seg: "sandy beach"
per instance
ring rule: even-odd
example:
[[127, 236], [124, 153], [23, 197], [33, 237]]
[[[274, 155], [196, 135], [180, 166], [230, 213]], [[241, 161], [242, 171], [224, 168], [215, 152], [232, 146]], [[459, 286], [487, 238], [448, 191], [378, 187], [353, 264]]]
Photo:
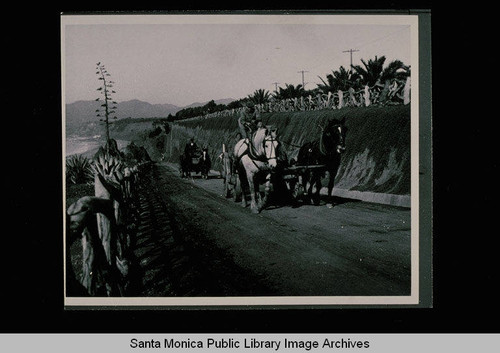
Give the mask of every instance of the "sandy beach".
[[[105, 142], [103, 137], [97, 135], [93, 137], [70, 136], [66, 138], [65, 145], [65, 150], [64, 152], [66, 157], [79, 154], [83, 155], [87, 157], [92, 157], [96, 153], [100, 146], [103, 146]], [[121, 140], [116, 140], [120, 151], [128, 145], [129, 141]]]

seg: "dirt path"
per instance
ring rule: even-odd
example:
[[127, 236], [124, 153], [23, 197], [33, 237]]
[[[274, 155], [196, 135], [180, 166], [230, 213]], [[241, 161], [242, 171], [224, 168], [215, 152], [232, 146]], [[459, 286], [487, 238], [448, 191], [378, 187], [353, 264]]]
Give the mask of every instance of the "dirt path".
[[[271, 207], [256, 215], [230, 200], [222, 197], [222, 180], [215, 177], [205, 180], [199, 178], [189, 179], [180, 179], [175, 168], [165, 163], [158, 163], [153, 188], [148, 191], [160, 215], [169, 215], [163, 221], [177, 238], [161, 232], [161, 227], [155, 226], [158, 244], [150, 248], [158, 253], [156, 258], [160, 263], [144, 271], [150, 279], [146, 295], [170, 295], [168, 290], [153, 290], [150, 286], [175, 286], [169, 291], [175, 295], [227, 295], [354, 296], [361, 295], [365, 296], [410, 295], [410, 210], [406, 209], [347, 200], [331, 209], [324, 206], [280, 207]], [[171, 273], [177, 262], [179, 272]], [[173, 281], [168, 276], [184, 276]], [[191, 285], [184, 289], [180, 288], [182, 283]], [[177, 261], [173, 253], [179, 253]]]

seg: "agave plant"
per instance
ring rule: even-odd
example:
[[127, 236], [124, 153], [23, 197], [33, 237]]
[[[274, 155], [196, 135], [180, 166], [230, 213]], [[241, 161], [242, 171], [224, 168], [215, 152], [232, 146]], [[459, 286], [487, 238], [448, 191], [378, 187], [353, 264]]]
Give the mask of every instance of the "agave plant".
[[80, 184], [92, 182], [94, 177], [93, 174], [92, 165], [89, 159], [82, 155], [74, 155], [66, 158], [66, 181], [72, 184]]
[[93, 172], [97, 173], [105, 177], [118, 175], [121, 176], [124, 165], [120, 159], [110, 154], [102, 154], [96, 157], [93, 164], [92, 163], [92, 168]]

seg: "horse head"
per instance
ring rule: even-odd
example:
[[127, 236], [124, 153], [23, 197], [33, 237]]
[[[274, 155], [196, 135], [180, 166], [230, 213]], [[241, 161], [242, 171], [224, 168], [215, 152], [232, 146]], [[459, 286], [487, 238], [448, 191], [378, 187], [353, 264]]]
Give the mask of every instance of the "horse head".
[[248, 154], [251, 159], [255, 161], [265, 162], [271, 169], [276, 167], [277, 165], [279, 143], [277, 139], [277, 134], [276, 129], [261, 127], [253, 135], [251, 139], [240, 139], [235, 145], [233, 155], [238, 159], [242, 157], [243, 155]]
[[268, 163], [270, 168], [275, 168], [277, 165], [278, 157], [278, 153], [279, 143], [277, 139], [277, 130], [268, 127], [266, 128], [261, 128], [264, 132], [265, 136], [264, 137], [263, 146], [265, 157]]
[[278, 150], [279, 143], [277, 139], [277, 130], [266, 127], [262, 127], [257, 130], [254, 136], [253, 141], [253, 146], [257, 156], [264, 158], [268, 164], [270, 168], [274, 168], [277, 166]]
[[347, 127], [345, 125], [345, 117], [341, 120], [333, 119], [328, 122], [325, 128], [322, 128], [322, 141], [327, 151], [335, 151], [340, 154], [345, 151], [345, 139], [347, 131]]

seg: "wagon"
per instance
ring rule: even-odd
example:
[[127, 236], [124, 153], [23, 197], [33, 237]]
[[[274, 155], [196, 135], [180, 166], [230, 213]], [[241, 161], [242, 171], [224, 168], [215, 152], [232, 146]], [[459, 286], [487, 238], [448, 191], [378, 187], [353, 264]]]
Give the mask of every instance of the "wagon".
[[211, 163], [209, 157], [207, 160], [203, 160], [202, 153], [201, 149], [197, 149], [195, 152], [189, 155], [183, 154], [180, 157], [180, 177], [190, 177], [192, 172], [196, 174], [200, 173], [202, 178], [207, 179], [208, 177], [208, 173], [211, 167]]
[[[295, 202], [303, 196], [304, 190], [302, 183], [301, 176], [310, 171], [326, 171], [326, 165], [295, 165], [294, 159], [281, 163], [272, 174], [272, 185], [273, 193], [277, 196]], [[223, 196], [227, 198], [231, 198], [235, 201], [240, 201], [242, 197], [243, 192], [238, 172], [234, 165], [234, 161], [223, 145], [223, 151], [220, 156], [222, 164], [222, 170], [221, 174], [224, 188]]]
[[304, 190], [301, 177], [309, 171], [320, 171], [322, 172], [326, 170], [326, 165], [294, 165], [292, 161], [290, 166], [282, 168], [279, 172], [281, 178], [285, 184], [291, 198], [295, 201], [302, 197]]
[[224, 143], [223, 146], [223, 151], [220, 156], [221, 160], [222, 169], [221, 174], [223, 182], [223, 196], [226, 198], [231, 198], [235, 201], [239, 201], [242, 193], [240, 180], [234, 164], [234, 162], [230, 154], [226, 150]]

